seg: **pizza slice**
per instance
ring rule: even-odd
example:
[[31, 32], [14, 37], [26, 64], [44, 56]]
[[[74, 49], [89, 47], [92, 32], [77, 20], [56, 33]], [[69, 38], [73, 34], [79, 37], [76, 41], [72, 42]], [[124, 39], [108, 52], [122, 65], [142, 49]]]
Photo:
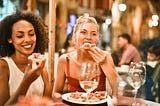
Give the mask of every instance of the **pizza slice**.
[[81, 102], [85, 102], [87, 99], [86, 95], [83, 95], [85, 94], [78, 92], [74, 92], [76, 93], [71, 93], [68, 98], [68, 99]]
[[101, 100], [107, 98], [107, 92], [105, 91], [96, 91], [95, 93], [94, 91], [94, 96]]

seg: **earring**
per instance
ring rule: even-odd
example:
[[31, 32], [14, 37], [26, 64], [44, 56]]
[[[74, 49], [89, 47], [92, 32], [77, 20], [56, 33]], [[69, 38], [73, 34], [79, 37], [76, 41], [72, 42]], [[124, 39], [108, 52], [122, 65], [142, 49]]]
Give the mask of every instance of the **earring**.
[[12, 40], [10, 39], [8, 39], [8, 43], [12, 43]]

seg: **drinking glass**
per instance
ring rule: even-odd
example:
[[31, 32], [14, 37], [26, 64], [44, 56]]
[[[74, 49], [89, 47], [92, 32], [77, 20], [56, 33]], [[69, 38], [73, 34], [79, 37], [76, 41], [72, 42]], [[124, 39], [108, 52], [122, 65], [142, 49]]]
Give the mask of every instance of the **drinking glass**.
[[134, 88], [136, 92], [134, 97], [134, 101], [132, 105], [133, 106], [139, 106], [139, 103], [136, 103], [135, 100], [137, 92], [137, 91], [140, 87], [140, 86], [144, 84], [146, 79], [146, 71], [145, 64], [142, 62], [138, 62], [140, 63], [136, 63], [132, 64], [134, 63], [130, 64], [132, 65], [129, 70], [128, 73], [128, 75], [127, 80], [130, 85]]
[[99, 75], [97, 69], [97, 65], [94, 63], [82, 63], [81, 68], [80, 79], [79, 80], [81, 88], [83, 89], [88, 93], [92, 92], [93, 91], [97, 88], [99, 80]]

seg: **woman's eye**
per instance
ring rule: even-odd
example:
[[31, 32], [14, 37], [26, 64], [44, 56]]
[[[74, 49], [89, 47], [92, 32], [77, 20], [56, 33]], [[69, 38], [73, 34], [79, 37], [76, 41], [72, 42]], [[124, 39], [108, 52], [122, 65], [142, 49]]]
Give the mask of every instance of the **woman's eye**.
[[28, 32], [29, 37], [30, 36], [34, 36], [35, 34], [34, 30], [32, 30]]
[[91, 34], [94, 36], [97, 36], [97, 34], [95, 33]]
[[17, 35], [17, 38], [22, 38], [24, 36], [22, 35]]
[[34, 36], [34, 32], [33, 34], [29, 34], [30, 36]]
[[28, 32], [29, 37], [30, 36], [34, 36], [35, 35], [34, 31], [30, 31], [32, 32]]
[[87, 33], [85, 31], [81, 31], [82, 35], [83, 34]]

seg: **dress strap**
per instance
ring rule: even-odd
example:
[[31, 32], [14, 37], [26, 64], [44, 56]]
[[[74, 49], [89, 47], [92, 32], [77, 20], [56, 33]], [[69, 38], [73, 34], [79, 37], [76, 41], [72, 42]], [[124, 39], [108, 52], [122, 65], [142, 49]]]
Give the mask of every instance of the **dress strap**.
[[70, 76], [70, 62], [69, 55], [67, 55], [66, 60], [66, 76]]

